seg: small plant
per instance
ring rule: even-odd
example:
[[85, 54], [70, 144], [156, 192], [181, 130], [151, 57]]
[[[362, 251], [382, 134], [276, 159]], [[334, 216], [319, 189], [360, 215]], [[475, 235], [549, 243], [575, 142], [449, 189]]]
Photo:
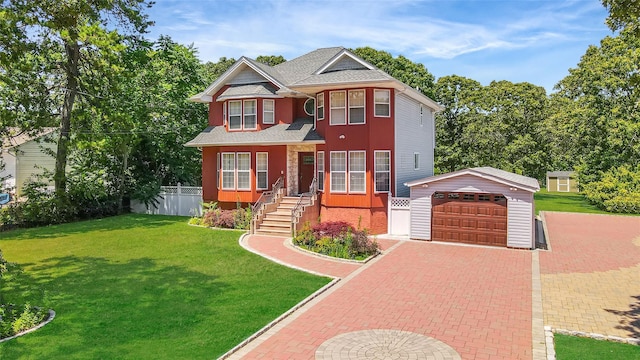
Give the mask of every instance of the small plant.
[[319, 253], [335, 257], [350, 259], [364, 259], [379, 252], [379, 244], [374, 240], [369, 239], [366, 230], [355, 230], [350, 224], [343, 221], [336, 222], [327, 222], [318, 224], [312, 227], [306, 222], [293, 240], [294, 244], [309, 250]]
[[201, 218], [197, 217], [193, 217], [189, 219], [188, 224], [193, 225], [201, 225]]

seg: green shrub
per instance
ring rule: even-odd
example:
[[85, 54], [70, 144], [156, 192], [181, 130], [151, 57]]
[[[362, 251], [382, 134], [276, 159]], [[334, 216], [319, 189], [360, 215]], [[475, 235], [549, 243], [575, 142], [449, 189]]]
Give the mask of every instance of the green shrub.
[[609, 212], [624, 213], [640, 213], [640, 164], [635, 169], [624, 166], [613, 168], [605, 172], [601, 173], [600, 180], [580, 185], [584, 194], [589, 201], [598, 207]]
[[18, 306], [13, 304], [0, 305], [0, 338], [9, 337], [21, 332], [32, 328], [43, 322], [48, 317], [48, 312], [39, 308], [33, 307], [28, 303], [22, 306]]
[[318, 253], [340, 258], [351, 259], [363, 259], [375, 254], [379, 251], [379, 244], [374, 240], [369, 239], [366, 230], [355, 230], [352, 226], [345, 222], [340, 221], [338, 222], [331, 222], [321, 223], [311, 227], [307, 221], [303, 227], [293, 239], [294, 244], [304, 248]]

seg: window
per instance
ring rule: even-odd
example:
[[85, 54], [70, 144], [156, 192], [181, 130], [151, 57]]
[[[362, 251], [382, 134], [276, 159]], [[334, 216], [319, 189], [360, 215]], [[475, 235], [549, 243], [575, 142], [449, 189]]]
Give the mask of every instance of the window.
[[366, 171], [366, 160], [365, 151], [349, 151], [349, 192], [358, 193], [366, 193], [366, 181], [365, 177]]
[[235, 190], [235, 153], [222, 153], [222, 190]]
[[227, 121], [227, 106], [226, 102], [223, 102], [223, 125], [226, 125]]
[[321, 93], [317, 95], [317, 119], [320, 120], [324, 119], [324, 93]]
[[418, 153], [414, 153], [414, 170], [419, 170], [420, 168], [420, 154]]
[[349, 124], [365, 124], [365, 90], [353, 90], [348, 92], [349, 96]]
[[304, 103], [303, 108], [305, 113], [309, 116], [314, 116], [315, 112], [315, 99], [313, 98], [308, 98]]
[[479, 194], [478, 197], [478, 201], [489, 201], [491, 200], [491, 196], [486, 194]]
[[325, 160], [324, 157], [324, 151], [319, 151], [317, 154], [317, 184], [318, 190], [323, 191], [324, 189], [324, 164]]
[[445, 198], [445, 194], [444, 193], [436, 192], [436, 194], [435, 192], [433, 196], [434, 198], [435, 199], [443, 199]]
[[216, 185], [217, 189], [220, 189], [221, 187], [221, 179], [220, 175], [221, 165], [221, 153], [218, 152], [216, 155]]
[[264, 101], [263, 99], [263, 118], [262, 120], [263, 124], [274, 124], [275, 122], [274, 112], [275, 102], [274, 100], [269, 100], [265, 99]]
[[229, 124], [229, 130], [242, 130], [242, 101], [229, 101], [228, 104], [229, 120], [228, 118]]
[[331, 152], [330, 157], [330, 172], [331, 170], [330, 179], [330, 188], [332, 192], [346, 192], [346, 152], [343, 151], [339, 152]]
[[330, 93], [330, 125], [342, 125], [346, 124], [346, 98], [345, 100], [346, 92], [344, 91], [335, 91]]
[[463, 201], [474, 201], [475, 199], [475, 195], [473, 194], [463, 194]]
[[256, 155], [256, 188], [262, 190], [268, 189], [268, 153], [264, 152], [257, 152]]
[[390, 151], [375, 151], [374, 154], [375, 160], [375, 192], [390, 192]]
[[257, 117], [256, 100], [244, 100], [244, 107], [243, 118], [244, 122], [243, 127], [245, 129], [257, 129]]
[[390, 90], [374, 90], [374, 107], [375, 111], [374, 115], [378, 117], [390, 117]]
[[458, 193], [449, 193], [447, 197], [449, 198], [447, 199], [454, 200], [458, 200], [460, 196], [460, 194]]
[[237, 174], [237, 190], [251, 190], [250, 174], [251, 175], [251, 153], [237, 153], [237, 164], [236, 168]]

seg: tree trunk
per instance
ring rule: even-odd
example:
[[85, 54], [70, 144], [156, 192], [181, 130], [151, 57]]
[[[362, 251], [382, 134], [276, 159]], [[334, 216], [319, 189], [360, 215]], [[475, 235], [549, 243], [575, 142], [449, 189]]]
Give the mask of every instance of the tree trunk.
[[122, 166], [119, 183], [118, 203], [119, 205], [118, 213], [123, 213], [124, 210], [123, 203], [125, 188], [126, 172], [128, 168], [128, 161], [129, 155], [131, 151], [129, 147], [125, 143], [123, 150], [123, 161]]
[[57, 145], [56, 160], [54, 176], [55, 193], [58, 198], [63, 198], [66, 194], [66, 171], [71, 124], [72, 111], [77, 93], [78, 79], [79, 45], [76, 41], [69, 43], [65, 43], [65, 50], [67, 57], [65, 66], [66, 86], [63, 105], [61, 110], [60, 131]]

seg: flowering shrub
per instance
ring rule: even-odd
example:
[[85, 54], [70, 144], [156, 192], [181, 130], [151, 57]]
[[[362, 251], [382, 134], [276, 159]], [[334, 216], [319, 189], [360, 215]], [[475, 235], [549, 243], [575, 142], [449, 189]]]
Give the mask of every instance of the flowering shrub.
[[307, 222], [293, 240], [294, 244], [309, 250], [319, 253], [335, 257], [361, 260], [375, 254], [379, 251], [379, 244], [374, 240], [369, 239], [368, 235], [366, 230], [356, 230], [349, 224], [343, 221], [336, 222], [324, 222], [311, 227]]
[[211, 203], [204, 206], [205, 210], [202, 219], [198, 221], [191, 219], [189, 223], [204, 225], [202, 226], [212, 227], [234, 229], [240, 229], [245, 230], [249, 228], [251, 222], [252, 216], [250, 208], [239, 208], [231, 210], [224, 210], [217, 207], [217, 203]]

